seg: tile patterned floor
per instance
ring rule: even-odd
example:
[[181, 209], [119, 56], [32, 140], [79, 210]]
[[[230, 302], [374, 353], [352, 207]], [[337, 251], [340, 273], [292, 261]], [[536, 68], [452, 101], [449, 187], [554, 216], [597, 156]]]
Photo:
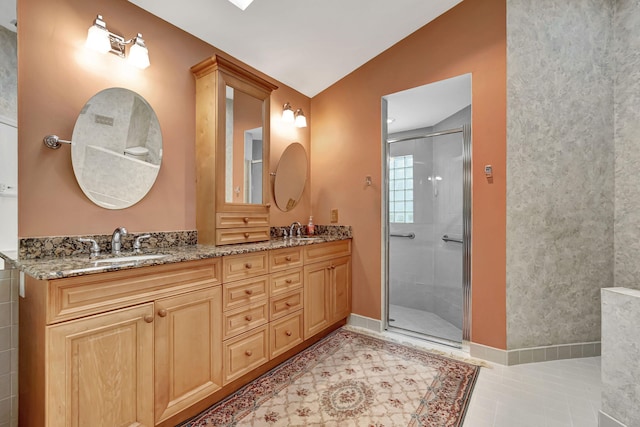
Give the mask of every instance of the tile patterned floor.
[[475, 387], [470, 406], [463, 427], [598, 427], [597, 420], [601, 396], [600, 357], [573, 359], [511, 366], [494, 365], [490, 368], [482, 368]]
[[[463, 427], [598, 427], [597, 420], [601, 399], [600, 357], [592, 357], [508, 366], [492, 364], [487, 368], [482, 368], [474, 389]], [[391, 332], [384, 332], [385, 335], [400, 342], [446, 353], [456, 357], [469, 357], [469, 353]]]

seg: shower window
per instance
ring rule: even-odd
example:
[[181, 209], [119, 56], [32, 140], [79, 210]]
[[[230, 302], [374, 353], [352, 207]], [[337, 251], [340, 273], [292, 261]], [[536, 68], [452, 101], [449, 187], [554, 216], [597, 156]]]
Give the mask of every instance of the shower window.
[[413, 155], [405, 155], [403, 156], [391, 156], [389, 170], [389, 220], [393, 223], [414, 223], [413, 176]]

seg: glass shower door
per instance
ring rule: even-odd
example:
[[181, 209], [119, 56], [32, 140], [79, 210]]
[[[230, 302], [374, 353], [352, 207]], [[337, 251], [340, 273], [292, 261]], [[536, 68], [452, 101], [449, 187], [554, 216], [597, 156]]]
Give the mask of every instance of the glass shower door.
[[459, 345], [463, 342], [464, 306], [464, 230], [465, 226], [464, 195], [464, 169], [463, 128], [438, 130], [435, 126], [414, 137], [408, 136], [389, 143], [387, 152], [388, 202], [388, 248], [387, 253], [388, 297], [387, 324], [389, 328], [427, 336], [436, 340], [441, 340], [448, 344]]

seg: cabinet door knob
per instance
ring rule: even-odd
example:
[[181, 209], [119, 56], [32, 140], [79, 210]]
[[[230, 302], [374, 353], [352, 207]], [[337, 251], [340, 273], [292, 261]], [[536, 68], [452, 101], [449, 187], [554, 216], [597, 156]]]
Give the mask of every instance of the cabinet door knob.
[[291, 336], [292, 334], [292, 332], [288, 330], [285, 332], [286, 337], [287, 336]]
[[291, 256], [287, 256], [286, 255], [285, 260], [289, 262], [290, 260], [291, 262], [292, 258]]
[[250, 237], [250, 233], [249, 232], [245, 232], [244, 235], [245, 238], [249, 238]]
[[292, 279], [287, 279], [284, 281], [288, 284], [291, 284], [292, 283]]
[[251, 321], [252, 320], [252, 316], [251, 315], [247, 315], [246, 317], [245, 315], [245, 319], [248, 321]]
[[243, 220], [243, 221], [246, 225], [249, 221], [249, 218], [248, 217], [244, 217]]
[[146, 323], [152, 323], [154, 319], [154, 316], [152, 315], [145, 315], [144, 318], [143, 318]]
[[271, 203], [267, 203], [265, 206], [268, 208], [272, 207], [271, 206]]
[[250, 350], [246, 350], [245, 353], [245, 355], [250, 357], [251, 355], [252, 357], [252, 351]]
[[252, 268], [252, 264], [250, 263], [246, 263], [245, 266], [246, 269], [250, 269]]
[[251, 295], [253, 294], [253, 290], [251, 289], [246, 289], [245, 292], [247, 295]]
[[158, 316], [162, 317], [166, 317], [167, 315], [167, 310], [165, 309], [162, 309], [158, 310]]
[[286, 307], [291, 307], [291, 303], [287, 301], [288, 302], [285, 302]]

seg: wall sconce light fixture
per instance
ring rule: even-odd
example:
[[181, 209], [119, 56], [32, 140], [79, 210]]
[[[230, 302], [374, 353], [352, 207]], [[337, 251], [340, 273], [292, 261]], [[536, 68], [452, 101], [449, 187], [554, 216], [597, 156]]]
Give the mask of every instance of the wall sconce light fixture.
[[294, 112], [289, 102], [288, 102], [284, 104], [283, 108], [282, 117], [282, 122], [290, 124], [294, 124], [295, 120]]
[[299, 128], [307, 127], [307, 123], [306, 118], [302, 110], [303, 109], [298, 108], [295, 113], [290, 103], [288, 102], [283, 105], [282, 121], [285, 123], [294, 125]]
[[128, 62], [138, 68], [143, 69], [147, 68], [150, 64], [148, 52], [141, 34], [137, 32], [137, 36], [129, 40], [119, 35], [110, 32], [107, 28], [102, 16], [98, 14], [92, 25], [88, 30], [86, 42], [86, 46], [100, 53], [111, 53], [125, 59], [125, 46], [131, 44], [129, 51]]
[[307, 123], [306, 118], [302, 110], [300, 108], [296, 110], [295, 115], [295, 126], [299, 128], [307, 127]]

